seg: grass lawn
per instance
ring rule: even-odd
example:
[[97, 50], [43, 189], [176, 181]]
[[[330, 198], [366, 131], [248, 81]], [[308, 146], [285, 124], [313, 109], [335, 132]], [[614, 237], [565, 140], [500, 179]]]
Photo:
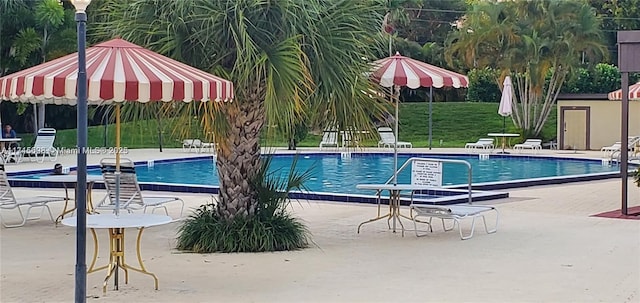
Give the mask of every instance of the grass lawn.
[[[432, 147], [463, 147], [466, 142], [474, 142], [492, 132], [502, 132], [503, 118], [497, 114], [498, 103], [435, 102], [433, 102], [433, 112]], [[428, 103], [424, 102], [400, 103], [399, 125], [400, 133], [399, 140], [412, 142], [414, 147], [428, 147]], [[123, 123], [121, 130], [121, 146], [131, 148], [153, 148], [159, 146], [158, 125], [157, 120], [147, 120]], [[89, 127], [88, 136], [88, 145], [92, 147], [105, 146], [105, 137], [107, 146], [115, 146], [115, 125], [111, 123], [108, 127], [100, 126]], [[180, 147], [181, 135], [178, 127], [171, 121], [162, 121], [163, 147]], [[76, 129], [58, 130], [55, 146], [64, 147], [76, 147]], [[546, 124], [541, 135], [543, 141], [548, 141], [556, 136], [556, 112], [554, 108]], [[305, 139], [297, 145], [301, 147], [317, 147], [322, 136], [309, 133]], [[262, 141], [262, 146], [287, 146], [285, 138], [267, 138]], [[23, 146], [32, 146], [35, 138], [33, 134], [22, 134]], [[191, 138], [204, 138], [202, 131], [197, 129], [194, 124], [191, 128]], [[507, 132], [517, 132], [510, 118], [507, 118]], [[377, 146], [377, 138], [361, 143], [365, 146]]]

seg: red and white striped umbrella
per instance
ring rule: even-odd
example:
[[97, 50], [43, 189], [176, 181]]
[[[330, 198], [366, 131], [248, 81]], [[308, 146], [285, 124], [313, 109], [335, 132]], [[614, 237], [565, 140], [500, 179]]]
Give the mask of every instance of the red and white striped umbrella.
[[402, 56], [397, 52], [396, 55], [375, 61], [372, 75], [372, 79], [384, 87], [401, 86], [405, 86], [414, 89], [421, 87], [432, 87], [436, 88], [447, 87], [455, 87], [453, 88], [467, 87], [469, 82], [466, 76], [435, 66], [413, 59]]
[[[232, 82], [215, 76], [121, 39], [114, 39], [86, 49], [88, 89], [88, 103], [94, 105], [108, 104], [114, 102], [135, 101], [139, 102], [158, 101], [231, 101], [234, 96]], [[77, 52], [0, 78], [0, 99], [20, 102], [75, 105], [76, 101], [78, 62]]]
[[[396, 55], [375, 61], [373, 64], [372, 72], [370, 76], [374, 81], [384, 87], [393, 87], [395, 103], [395, 122], [394, 167], [393, 184], [397, 184], [398, 163], [397, 146], [397, 142], [399, 134], [398, 127], [398, 107], [400, 91], [400, 87], [406, 86], [412, 89], [416, 89], [420, 87], [440, 88], [445, 87], [452, 87], [457, 88], [464, 87], [468, 87], [468, 78], [463, 75], [413, 59], [402, 56], [396, 51]], [[429, 144], [431, 144], [431, 109], [432, 93], [430, 93], [429, 105]]]
[[[640, 100], [640, 82], [637, 83], [629, 86], [629, 100]], [[608, 93], [608, 99], [611, 100], [622, 100], [622, 89], [621, 89]]]

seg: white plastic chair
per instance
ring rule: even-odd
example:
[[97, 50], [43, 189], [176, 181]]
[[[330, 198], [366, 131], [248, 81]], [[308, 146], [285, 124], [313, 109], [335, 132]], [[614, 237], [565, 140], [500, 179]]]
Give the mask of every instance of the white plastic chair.
[[55, 139], [56, 134], [56, 130], [52, 128], [41, 128], [38, 132], [34, 146], [26, 149], [21, 153], [28, 155], [32, 163], [36, 161], [42, 163], [44, 162], [45, 157], [49, 157], [49, 161], [56, 161], [58, 156], [58, 150], [53, 146]]
[[412, 143], [410, 142], [400, 141], [396, 142], [396, 138], [395, 135], [390, 127], [379, 127], [377, 130], [380, 137], [380, 141], [378, 143], [378, 147], [390, 148], [395, 145], [399, 148], [412, 148]]
[[182, 141], [182, 147], [183, 151], [188, 152], [194, 151], [198, 153], [202, 152], [207, 149], [211, 149], [209, 150], [213, 153], [215, 153], [215, 143], [211, 142], [203, 142], [199, 139], [186, 139]]
[[494, 147], [494, 139], [492, 138], [482, 138], [477, 141], [478, 142], [466, 143], [464, 148], [467, 149], [493, 149]]
[[[184, 202], [181, 198], [173, 196], [165, 196], [143, 195], [137, 180], [134, 164], [130, 159], [121, 159], [120, 168], [120, 201], [119, 206], [121, 210], [125, 210], [131, 212], [138, 210], [145, 212], [150, 208], [152, 213], [158, 208], [163, 208], [166, 214], [169, 215], [165, 204], [172, 202], [181, 202], [180, 217], [182, 217], [184, 208]], [[101, 168], [104, 179], [107, 192], [107, 196], [94, 208], [97, 210], [103, 209], [110, 210], [115, 210], [116, 206], [116, 167], [114, 158], [101, 159]]]
[[512, 149], [519, 151], [519, 152], [525, 149], [530, 149], [536, 153], [540, 150], [542, 150], [542, 140], [540, 139], [528, 139], [524, 142], [519, 144], [515, 144]]
[[[46, 204], [53, 202], [59, 202], [64, 201], [64, 198], [39, 196], [24, 198], [16, 198], [13, 193], [6, 174], [4, 166], [0, 164], [0, 220], [3, 226], [8, 228], [24, 226], [28, 220], [33, 220], [40, 219], [45, 210], [47, 211], [53, 223], [55, 220], [48, 205]], [[7, 210], [17, 210], [21, 219], [20, 223], [14, 224], [7, 224], [6, 220], [2, 215], [3, 211]], [[36, 217], [30, 217], [30, 211], [35, 208], [41, 208], [40, 214]], [[27, 207], [26, 213], [23, 214], [22, 207]]]
[[[461, 205], [448, 205], [442, 206], [438, 205], [416, 204], [412, 203], [410, 206], [415, 231], [417, 237], [424, 236], [419, 234], [417, 226], [417, 218], [422, 217], [429, 217], [429, 226], [431, 232], [431, 222], [433, 218], [438, 218], [442, 220], [442, 224], [444, 231], [449, 231], [454, 229], [457, 225], [461, 239], [464, 240], [472, 238], [474, 234], [476, 218], [481, 217], [487, 234], [491, 234], [497, 232], [498, 220], [499, 215], [497, 210], [494, 206], [484, 205], [471, 205], [467, 204]], [[472, 218], [470, 233], [466, 235], [463, 234], [461, 223], [462, 219]], [[487, 220], [485, 216], [487, 212], [495, 212], [495, 224], [493, 229], [488, 229]], [[444, 220], [452, 220], [454, 224], [450, 227], [447, 227]]]
[[[600, 149], [603, 153], [603, 158], [608, 158], [612, 156], [615, 152], [617, 152], [621, 151], [622, 147], [622, 141], [618, 141], [616, 142], [610, 146], [605, 146]], [[638, 152], [636, 149], [638, 144], [640, 143], [640, 137], [638, 136], [630, 136], [629, 138], [628, 136], [627, 146], [628, 150], [632, 150], [636, 153]]]
[[319, 145], [320, 150], [324, 147], [338, 147], [338, 133], [336, 130], [330, 129], [325, 129], [323, 132], [323, 136], [321, 141]]

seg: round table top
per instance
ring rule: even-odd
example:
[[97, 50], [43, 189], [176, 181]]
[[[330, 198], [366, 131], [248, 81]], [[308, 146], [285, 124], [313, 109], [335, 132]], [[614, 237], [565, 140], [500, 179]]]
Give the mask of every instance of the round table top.
[[[46, 181], [52, 181], [63, 182], [76, 183], [78, 175], [76, 174], [67, 174], [65, 175], [53, 175], [43, 176], [39, 177], [39, 180]], [[92, 182], [103, 181], [103, 179], [102, 175], [87, 175], [87, 182]]]
[[[86, 216], [87, 222], [86, 228], [104, 229], [111, 228], [133, 228], [157, 226], [167, 224], [172, 222], [172, 218], [164, 215], [148, 214], [141, 213], [143, 214], [121, 214], [117, 216], [114, 214], [104, 214], [88, 215]], [[75, 227], [77, 226], [77, 217], [71, 217], [62, 220], [61, 223], [66, 226]]]
[[507, 133], [489, 133], [488, 136], [497, 137], [519, 137], [520, 135], [521, 134]]
[[21, 141], [21, 138], [0, 138], [0, 142], [16, 142]]

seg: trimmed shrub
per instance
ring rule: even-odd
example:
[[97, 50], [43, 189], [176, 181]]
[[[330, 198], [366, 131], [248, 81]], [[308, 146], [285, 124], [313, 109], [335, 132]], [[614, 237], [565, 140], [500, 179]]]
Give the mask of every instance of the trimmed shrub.
[[236, 252], [256, 252], [294, 250], [304, 248], [308, 246], [310, 234], [307, 228], [299, 219], [292, 216], [287, 209], [290, 204], [288, 193], [293, 190], [306, 190], [304, 184], [311, 176], [312, 167], [301, 174], [296, 171], [297, 157], [293, 161], [289, 172], [284, 178], [277, 172], [267, 172], [272, 158], [264, 158], [260, 171], [252, 182], [258, 193], [258, 202], [256, 213], [250, 216], [236, 216], [231, 219], [224, 218], [219, 214], [215, 203], [203, 205], [190, 216], [179, 229], [177, 249], [198, 253], [204, 253], [221, 252], [225, 253]]

